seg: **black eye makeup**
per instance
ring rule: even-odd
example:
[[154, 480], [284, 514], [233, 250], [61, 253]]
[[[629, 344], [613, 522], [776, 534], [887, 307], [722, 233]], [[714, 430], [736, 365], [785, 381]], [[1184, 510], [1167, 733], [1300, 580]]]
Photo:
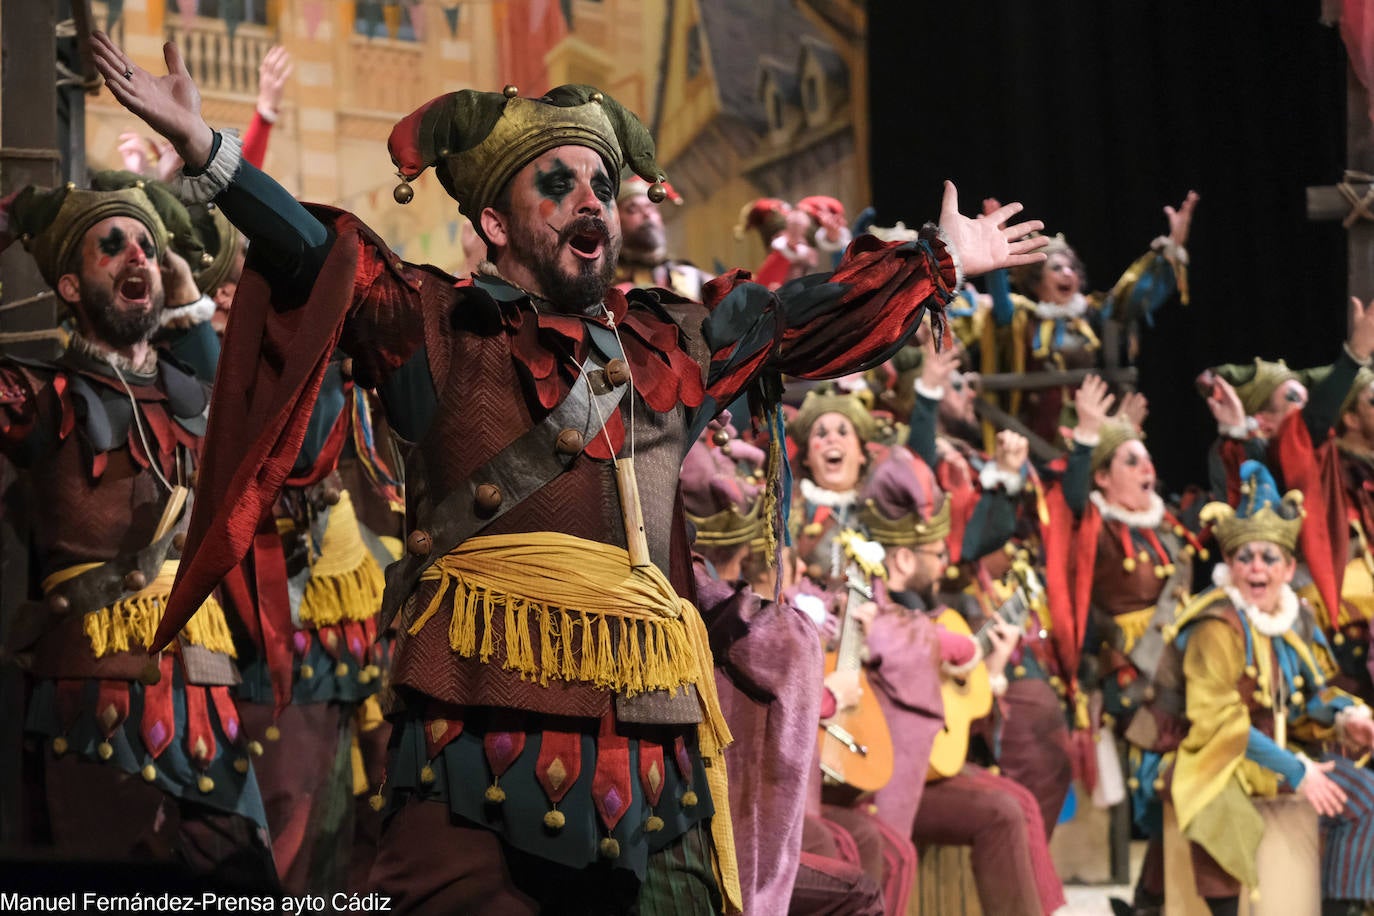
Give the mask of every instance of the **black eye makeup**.
[[1266, 549], [1257, 553], [1248, 547], [1242, 549], [1236, 556], [1236, 560], [1243, 565], [1249, 565], [1258, 557], [1266, 566], [1274, 566], [1280, 564], [1283, 560], [1282, 554], [1276, 549]]

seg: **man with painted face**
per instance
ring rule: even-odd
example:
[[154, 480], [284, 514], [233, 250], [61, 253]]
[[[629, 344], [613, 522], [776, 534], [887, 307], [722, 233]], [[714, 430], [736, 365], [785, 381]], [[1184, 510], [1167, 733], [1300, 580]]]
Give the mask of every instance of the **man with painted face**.
[[467, 90], [438, 97], [398, 123], [388, 144], [403, 179], [396, 198], [429, 166], [488, 243], [488, 266], [466, 281], [404, 263], [352, 215], [297, 204], [200, 118], [197, 92], [174, 46], [166, 47], [167, 77], [137, 69], [104, 35], [95, 36], [95, 57], [115, 97], [173, 142], [188, 165], [184, 193], [212, 197], [253, 243], [229, 329], [204, 475], [216, 498], [194, 517], [189, 540], [196, 562], [182, 572], [159, 640], [174, 634], [185, 606], [241, 558], [249, 533], [289, 469], [325, 365], [336, 344], [350, 354], [358, 380], [378, 388], [394, 431], [413, 444], [407, 465], [408, 555], [390, 570], [383, 612], [398, 634], [391, 670], [392, 759], [388, 771], [391, 812], [372, 877], [400, 911], [535, 913], [546, 907], [585, 912], [711, 912], [739, 906], [722, 753], [729, 738], [717, 704], [706, 634], [689, 596], [692, 572], [678, 498], [678, 468], [696, 430], [764, 374], [833, 375], [883, 357], [958, 288], [954, 251], [970, 273], [1034, 258], [1038, 240], [1017, 241], [1034, 225], [1000, 227], [1018, 208], [978, 221], [961, 217], [950, 185], [943, 227], [906, 246], [856, 245], [840, 270], [778, 298], [734, 272], [708, 286], [703, 305], [612, 285], [622, 235], [614, 201], [623, 164], [656, 184], [661, 178], [647, 131], [637, 118], [592, 86], [563, 86], [537, 98]]
[[[712, 277], [691, 263], [673, 259], [668, 255], [666, 230], [659, 206], [649, 195], [652, 185], [636, 174], [623, 178], [617, 200], [623, 238], [616, 278], [617, 287], [626, 292], [634, 288], [665, 288], [684, 298], [700, 300], [704, 286]], [[667, 200], [679, 207], [684, 200], [671, 186], [662, 185]]]
[[[205, 595], [176, 643], [151, 645], [184, 550], [191, 493], [205, 428], [208, 392], [187, 369], [149, 343], [164, 313], [202, 299], [187, 261], [170, 249], [169, 224], [185, 233], [177, 243], [194, 256], [189, 219], [170, 191], [150, 181], [113, 190], [27, 188], [0, 202], [0, 251], [19, 237], [76, 323], [67, 352], [53, 362], [0, 358], [0, 451], [28, 476], [38, 509], [29, 520], [40, 598], [12, 609], [3, 652], [30, 676], [25, 728], [34, 749], [25, 759], [25, 786], [42, 786], [25, 839], [73, 860], [151, 860], [256, 888], [275, 884], [263, 806], [249, 759], [249, 747], [230, 691], [239, 678], [226, 616], [216, 600]], [[119, 173], [96, 173], [94, 184], [122, 186]]]
[[[1236, 913], [1240, 891], [1260, 885], [1255, 856], [1265, 824], [1249, 800], [1287, 791], [1302, 795], [1322, 817], [1322, 912], [1359, 912], [1374, 896], [1374, 847], [1369, 842], [1369, 802], [1374, 783], [1369, 771], [1327, 751], [1342, 747], [1353, 755], [1365, 754], [1374, 740], [1369, 708], [1329, 683], [1336, 667], [1310, 607], [1290, 588], [1297, 568], [1295, 554], [1304, 517], [1302, 494], [1292, 490], [1281, 499], [1267, 467], [1248, 461], [1240, 472], [1245, 486], [1239, 507], [1214, 502], [1203, 508], [1203, 518], [1212, 524], [1225, 561], [1213, 572], [1216, 586], [1187, 603], [1167, 631], [1171, 652], [1163, 663], [1181, 670], [1184, 697], [1172, 707], [1187, 711], [1186, 729], [1171, 772], [1170, 791], [1180, 829], [1195, 845], [1192, 859], [1196, 888], [1214, 913]], [[1292, 913], [1312, 906], [1300, 871], [1263, 878], [1266, 904]]]

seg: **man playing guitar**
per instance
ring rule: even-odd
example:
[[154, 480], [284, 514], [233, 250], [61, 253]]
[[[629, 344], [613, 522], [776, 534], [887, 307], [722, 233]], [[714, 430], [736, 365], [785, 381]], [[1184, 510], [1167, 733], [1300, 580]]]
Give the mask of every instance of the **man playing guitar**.
[[[936, 589], [949, 563], [950, 506], [928, 466], [907, 449], [898, 447], [872, 474], [861, 495], [859, 519], [872, 539], [883, 545], [886, 586], [875, 605], [857, 607], [854, 613], [867, 620], [870, 677], [888, 718], [897, 763], [895, 779], [875, 795], [880, 818], [905, 827], [918, 844], [971, 845], [975, 880], [984, 912], [1003, 914], [1051, 913], [1064, 904], [1063, 888], [1053, 868], [1035, 796], [1014, 781], [963, 761], [953, 776], [926, 777], [932, 745], [947, 726], [939, 684], [986, 677], [993, 694], [1006, 690], [1005, 667], [1019, 637], [1019, 628], [998, 617], [984, 630], [990, 650], [985, 654], [964, 623], [960, 633], [938, 623], [963, 624], [957, 613], [936, 602]], [[920, 681], [909, 671], [889, 670], [889, 634], [918, 623], [933, 628], [939, 647], [938, 662], [932, 657], [925, 690], [919, 698], [911, 693]]]

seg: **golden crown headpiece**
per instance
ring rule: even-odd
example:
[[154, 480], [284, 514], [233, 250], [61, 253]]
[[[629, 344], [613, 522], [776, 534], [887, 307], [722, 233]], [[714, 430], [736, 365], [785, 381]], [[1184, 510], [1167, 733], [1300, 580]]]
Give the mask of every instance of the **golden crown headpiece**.
[[1212, 502], [1202, 508], [1200, 517], [1203, 522], [1211, 524], [1224, 556], [1230, 556], [1247, 543], [1258, 541], [1276, 544], [1292, 553], [1296, 549], [1305, 513], [1303, 509], [1303, 493], [1291, 490], [1280, 499], [1273, 477], [1264, 465], [1256, 461], [1246, 461], [1241, 468], [1241, 501], [1238, 509], [1221, 502]]
[[1228, 364], [1217, 367], [1215, 373], [1234, 386], [1247, 416], [1251, 416], [1265, 407], [1275, 391], [1287, 381], [1300, 378], [1299, 374], [1287, 366], [1284, 360], [1268, 361], [1256, 357], [1251, 364]]
[[761, 511], [764, 500], [757, 497], [748, 513], [742, 513], [733, 505], [706, 517], [685, 513], [696, 530], [695, 544], [702, 547], [732, 547], [747, 543], [756, 551], [763, 551], [765, 543], [765, 520]]
[[890, 519], [878, 510], [874, 499], [866, 500], [858, 516], [859, 523], [868, 533], [871, 539], [885, 545], [918, 547], [940, 542], [949, 536], [951, 529], [951, 500], [946, 496], [941, 499], [941, 506], [928, 518], [922, 519], [918, 512], [913, 511], [895, 519]]
[[1355, 410], [1360, 395], [1374, 383], [1374, 370], [1363, 366], [1357, 373], [1355, 379], [1341, 405], [1341, 412], [1343, 413]]

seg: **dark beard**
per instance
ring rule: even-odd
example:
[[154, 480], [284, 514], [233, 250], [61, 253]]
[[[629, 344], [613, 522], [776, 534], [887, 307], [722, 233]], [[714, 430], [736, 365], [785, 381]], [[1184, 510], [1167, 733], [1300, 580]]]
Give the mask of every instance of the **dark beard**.
[[130, 314], [121, 312], [115, 308], [113, 290], [98, 284], [82, 282], [82, 308], [91, 327], [93, 339], [116, 350], [120, 350], [149, 339], [159, 326], [164, 305], [164, 297], [160, 290], [152, 293], [154, 306], [146, 312]]
[[[527, 266], [537, 281], [539, 290], [556, 306], [566, 311], [581, 311], [602, 303], [614, 280], [621, 244], [619, 237], [612, 237], [605, 222], [598, 217], [582, 216], [565, 225], [555, 240], [527, 226], [523, 221], [513, 221], [510, 233], [510, 249], [516, 259]], [[573, 274], [565, 273], [558, 264], [558, 252], [573, 236], [589, 230], [600, 233], [603, 239], [604, 262], [600, 267], [589, 261], [580, 261], [578, 271]]]
[[633, 232], [623, 236], [622, 259], [633, 264], [651, 267], [656, 266], [665, 260], [666, 239], [661, 229], [646, 222]]

